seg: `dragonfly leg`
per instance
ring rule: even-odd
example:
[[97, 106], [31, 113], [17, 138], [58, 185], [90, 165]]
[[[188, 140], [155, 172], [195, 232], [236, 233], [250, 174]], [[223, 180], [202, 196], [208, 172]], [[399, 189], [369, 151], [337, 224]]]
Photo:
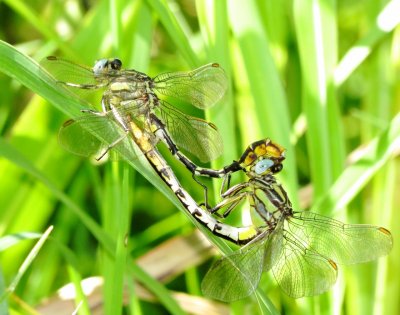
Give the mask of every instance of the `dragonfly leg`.
[[88, 113], [94, 115], [103, 117], [107, 115], [103, 112], [100, 112], [95, 110], [89, 109], [82, 109], [81, 112], [84, 113]]
[[83, 89], [97, 89], [101, 88], [101, 85], [95, 84], [79, 84], [68, 82], [57, 81], [58, 83], [71, 87]]
[[250, 192], [244, 191], [237, 194], [233, 194], [224, 198], [223, 200], [210, 210], [211, 214], [216, 214], [219, 210], [224, 208], [227, 207], [227, 208], [222, 215], [223, 218], [226, 218], [231, 212], [249, 193]]
[[180, 151], [167, 131], [165, 125], [158, 117], [153, 114], [150, 114], [148, 124], [151, 131], [166, 145], [173, 156], [178, 160], [193, 174], [199, 176], [203, 176], [215, 178], [220, 178], [224, 176], [228, 173], [237, 171], [242, 169], [237, 161], [235, 161], [229, 165], [219, 170], [199, 167], [192, 161]]
[[222, 197], [225, 192], [230, 188], [231, 174], [232, 173], [229, 173], [225, 176], [224, 176], [220, 189], [220, 196]]
[[204, 202], [199, 205], [203, 205], [208, 211], [211, 207], [208, 202], [208, 187], [196, 178], [195, 174], [192, 173], [192, 179], [203, 188], [204, 192]]
[[237, 200], [235, 201], [228, 207], [226, 211], [223, 212], [222, 217], [225, 218], [231, 213], [238, 204], [240, 201], [241, 200]]
[[120, 137], [113, 142], [108, 145], [105, 149], [103, 153], [98, 157], [97, 156], [96, 161], [100, 161], [112, 148], [125, 139], [129, 132], [129, 130], [125, 131], [125, 134]]

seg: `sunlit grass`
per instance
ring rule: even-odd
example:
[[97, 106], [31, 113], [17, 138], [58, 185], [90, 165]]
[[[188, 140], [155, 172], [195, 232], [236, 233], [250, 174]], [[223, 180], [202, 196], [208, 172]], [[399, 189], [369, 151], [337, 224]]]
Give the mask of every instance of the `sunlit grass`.
[[[310, 209], [354, 223], [368, 223], [388, 227], [394, 234], [395, 246], [390, 256], [366, 265], [341, 268], [342, 280], [331, 292], [319, 297], [295, 301], [287, 297], [270, 281], [261, 285], [269, 291], [258, 290], [258, 298], [230, 305], [236, 313], [299, 313], [398, 314], [400, 255], [396, 240], [399, 225], [394, 215], [400, 202], [396, 188], [399, 184], [399, 65], [400, 55], [398, 19], [390, 14], [395, 9], [374, 3], [311, 1], [276, 2], [272, 1], [92, 1], [88, 9], [81, 2], [10, 1], [0, 4], [8, 18], [2, 22], [0, 38], [12, 46], [0, 42], [0, 64], [2, 91], [0, 95], [0, 175], [0, 236], [28, 232], [43, 233], [49, 225], [54, 225], [52, 236], [38, 254], [10, 297], [0, 305], [0, 312], [7, 308], [20, 313], [53, 296], [58, 288], [73, 282], [81, 295], [76, 298], [76, 308], [82, 298], [80, 279], [98, 275], [104, 280], [103, 291], [96, 296], [107, 314], [121, 314], [121, 308], [146, 314], [180, 313], [189, 312], [208, 313], [211, 305], [195, 296], [206, 266], [199, 266], [211, 253], [182, 261], [186, 275], [180, 278], [167, 256], [182, 256], [181, 252], [162, 252], [162, 242], [187, 234], [194, 226], [185, 216], [177, 217], [179, 203], [142, 158], [126, 164], [112, 162], [97, 166], [63, 151], [57, 143], [57, 132], [64, 119], [78, 116], [83, 105], [77, 100], [68, 98], [26, 55], [37, 61], [48, 55], [59, 55], [90, 66], [97, 58], [113, 56], [121, 58], [125, 66], [154, 75], [167, 71], [188, 70], [209, 62], [220, 62], [231, 80], [231, 88], [223, 101], [205, 114], [206, 118], [217, 125], [224, 140], [224, 154], [213, 166], [220, 167], [239, 157], [240, 152], [251, 142], [268, 136], [288, 149], [284, 170], [279, 177], [298, 211], [299, 186], [311, 185], [314, 192]], [[1, 252], [2, 291], [10, 285], [32, 248], [32, 243], [19, 242]], [[189, 295], [173, 295], [160, 283], [171, 277], [152, 279], [134, 262], [143, 254], [154, 249], [163, 253], [162, 262], [175, 280], [167, 284], [168, 289], [185, 292], [188, 283]], [[170, 157], [167, 150], [163, 150], [182, 183], [196, 200], [202, 201], [202, 193], [185, 169]], [[149, 303], [142, 289], [133, 285], [133, 278], [143, 283], [158, 298]], [[296, 138], [292, 137], [295, 124], [304, 120], [305, 124]], [[90, 312], [90, 301], [85, 301], [81, 308], [81, 314]], [[218, 195], [218, 181], [214, 181], [214, 196]], [[219, 314], [229, 309], [216, 304]]]

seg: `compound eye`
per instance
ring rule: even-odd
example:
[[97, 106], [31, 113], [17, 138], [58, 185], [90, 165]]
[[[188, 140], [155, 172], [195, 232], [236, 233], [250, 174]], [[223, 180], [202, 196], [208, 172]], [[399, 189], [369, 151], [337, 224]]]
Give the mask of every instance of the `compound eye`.
[[94, 75], [101, 75], [104, 71], [104, 69], [106, 69], [108, 65], [108, 60], [106, 59], [101, 59], [97, 61], [96, 62], [93, 68]]
[[271, 172], [275, 174], [276, 173], [280, 172], [283, 168], [283, 165], [281, 164], [277, 164], [271, 167]]
[[255, 165], [255, 170], [256, 174], [260, 175], [264, 173], [274, 165], [274, 163], [272, 160], [268, 159], [264, 159], [260, 161]]
[[122, 61], [119, 59], [116, 58], [112, 60], [111, 63], [111, 68], [114, 70], [120, 70], [122, 67]]

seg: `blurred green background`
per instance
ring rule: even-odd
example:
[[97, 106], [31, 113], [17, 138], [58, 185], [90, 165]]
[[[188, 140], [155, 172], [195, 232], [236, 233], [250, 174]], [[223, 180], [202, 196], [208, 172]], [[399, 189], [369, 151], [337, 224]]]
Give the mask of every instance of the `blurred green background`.
[[[79, 304], [79, 314], [279, 314], [400, 314], [400, 256], [397, 238], [400, 224], [395, 215], [400, 204], [399, 181], [400, 117], [398, 113], [400, 90], [399, 77], [400, 55], [399, 1], [266, 1], [262, 0], [174, 1], [153, 0], [119, 1], [36, 1], [7, 0], [0, 2], [0, 83], [0, 236], [0, 289], [13, 291], [1, 296], [0, 314], [70, 314]], [[217, 125], [224, 140], [224, 154], [211, 166], [220, 167], [238, 158], [247, 145], [256, 140], [269, 137], [287, 148], [287, 158], [283, 172], [279, 176], [296, 209], [309, 209], [351, 223], [368, 223], [384, 226], [392, 231], [395, 244], [390, 256], [373, 263], [348, 267], [341, 266], [338, 284], [329, 292], [319, 297], [294, 300], [282, 294], [269, 274], [262, 281], [257, 296], [228, 305], [202, 298], [199, 286], [214, 252], [192, 233], [194, 226], [177, 208], [178, 203], [145, 163], [134, 162], [138, 172], [128, 164], [113, 162], [98, 165], [64, 151], [57, 142], [57, 132], [63, 121], [79, 113], [79, 101], [61, 96], [37, 70], [36, 63], [49, 55], [57, 55], [91, 67], [98, 58], [119, 57], [127, 68], [133, 68], [153, 76], [163, 72], [188, 70], [210, 62], [220, 62], [230, 79], [230, 88], [224, 100], [205, 113], [183, 106], [185, 113], [204, 117]], [[202, 201], [202, 192], [185, 169], [160, 145], [161, 150], [183, 184], [196, 200]], [[27, 232], [42, 233], [51, 225], [55, 226], [51, 236], [26, 269], [19, 269], [41, 235]], [[73, 282], [78, 293], [75, 301], [63, 302], [56, 294], [56, 289]], [[98, 290], [84, 298], [82, 279], [104, 280]], [[156, 298], [135, 285], [134, 278], [145, 285]], [[204, 181], [214, 187], [214, 197], [218, 198], [218, 182]], [[207, 235], [222, 248], [227, 245]], [[179, 241], [190, 246], [181, 248]]]

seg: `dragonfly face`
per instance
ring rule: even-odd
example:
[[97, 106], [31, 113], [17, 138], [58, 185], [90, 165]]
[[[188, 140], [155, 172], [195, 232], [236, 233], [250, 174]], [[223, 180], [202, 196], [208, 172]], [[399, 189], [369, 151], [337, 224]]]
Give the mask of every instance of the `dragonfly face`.
[[252, 143], [245, 151], [242, 155], [238, 162], [248, 177], [255, 177], [269, 174], [273, 174], [277, 173], [281, 171], [283, 167], [282, 163], [285, 158], [285, 149], [278, 144], [272, 141], [268, 138]]

